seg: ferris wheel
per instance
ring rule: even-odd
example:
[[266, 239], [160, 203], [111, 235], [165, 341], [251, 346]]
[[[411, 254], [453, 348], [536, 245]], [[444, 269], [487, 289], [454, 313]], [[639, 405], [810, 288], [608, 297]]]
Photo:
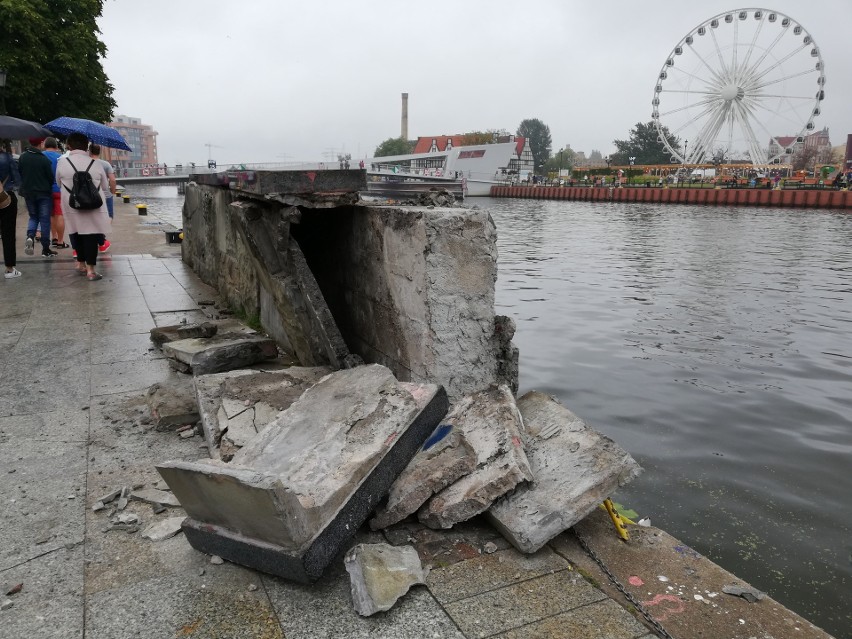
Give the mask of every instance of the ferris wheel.
[[795, 20], [777, 11], [749, 8], [720, 13], [693, 28], [674, 48], [664, 62], [655, 84], [652, 116], [660, 142], [670, 151], [672, 163], [693, 164], [744, 160], [756, 165], [786, 162], [814, 127], [814, 119], [820, 114], [825, 82], [824, 64], [819, 49], [810, 34]]

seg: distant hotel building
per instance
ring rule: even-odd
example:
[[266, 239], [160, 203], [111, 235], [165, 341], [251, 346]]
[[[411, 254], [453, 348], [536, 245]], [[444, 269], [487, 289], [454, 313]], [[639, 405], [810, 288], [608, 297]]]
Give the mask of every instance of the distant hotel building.
[[118, 115], [107, 125], [119, 132], [131, 148], [132, 152], [103, 147], [101, 157], [118, 168], [141, 168], [146, 166], [158, 164], [157, 143], [156, 138], [158, 134], [151, 125], [143, 124], [139, 118], [134, 118], [122, 115]]

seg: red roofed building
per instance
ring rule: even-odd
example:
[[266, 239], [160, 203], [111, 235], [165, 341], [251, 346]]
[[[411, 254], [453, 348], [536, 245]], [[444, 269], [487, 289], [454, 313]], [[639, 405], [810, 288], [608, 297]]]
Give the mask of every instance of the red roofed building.
[[796, 140], [797, 140], [796, 136], [781, 136], [776, 138], [771, 139], [769, 144], [768, 155], [770, 157], [774, 157], [779, 154], [783, 154], [787, 148], [795, 148]]
[[441, 152], [456, 147], [463, 146], [463, 135], [445, 136], [423, 137], [419, 137], [413, 151], [416, 154]]
[[[528, 140], [522, 136], [508, 135], [510, 136], [494, 136], [493, 143], [516, 142], [516, 151], [507, 168], [511, 172], [516, 172], [521, 175], [534, 172], [534, 162]], [[441, 136], [434, 136], [418, 137], [413, 153], [417, 154], [442, 152], [454, 148], [464, 146], [464, 135], [443, 135]]]

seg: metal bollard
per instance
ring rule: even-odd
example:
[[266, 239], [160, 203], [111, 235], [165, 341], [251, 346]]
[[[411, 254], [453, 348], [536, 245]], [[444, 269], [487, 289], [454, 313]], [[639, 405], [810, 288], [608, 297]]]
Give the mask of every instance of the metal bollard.
[[146, 204], [137, 204], [136, 206], [138, 214], [138, 215], [143, 216], [147, 216], [147, 208]]

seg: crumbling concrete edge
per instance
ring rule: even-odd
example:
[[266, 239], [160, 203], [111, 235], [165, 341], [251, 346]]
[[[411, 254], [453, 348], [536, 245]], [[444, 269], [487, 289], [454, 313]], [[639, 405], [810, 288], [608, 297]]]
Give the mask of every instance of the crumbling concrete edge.
[[342, 507], [333, 520], [315, 539], [305, 553], [299, 556], [285, 552], [273, 544], [245, 537], [226, 529], [187, 518], [181, 526], [192, 548], [266, 573], [270, 573], [304, 583], [312, 583], [318, 579], [346, 541], [350, 540], [384, 497], [387, 489], [408, 464], [446, 414], [449, 407], [449, 401], [444, 387], [439, 387], [434, 397], [421, 411], [394, 446], [394, 454], [386, 456], [358, 488], [348, 502]]

